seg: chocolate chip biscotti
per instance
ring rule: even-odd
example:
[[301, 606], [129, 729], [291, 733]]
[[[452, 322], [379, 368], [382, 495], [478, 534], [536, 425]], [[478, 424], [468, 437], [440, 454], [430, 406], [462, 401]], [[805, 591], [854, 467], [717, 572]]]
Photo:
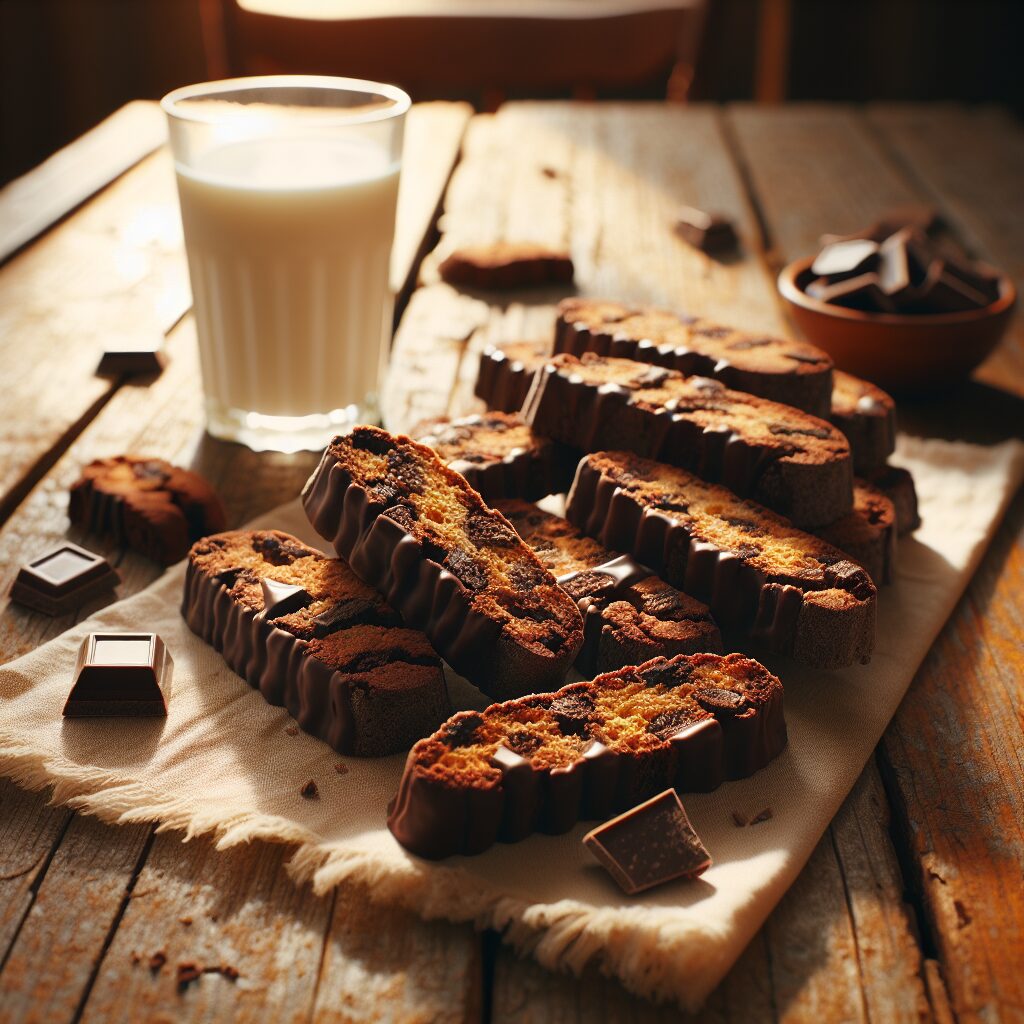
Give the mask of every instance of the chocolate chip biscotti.
[[815, 530], [816, 535], [842, 551], [865, 568], [877, 585], [891, 582], [896, 551], [897, 532], [896, 511], [893, 502], [879, 489], [866, 481], [857, 479], [854, 488], [854, 509], [837, 522]]
[[559, 583], [576, 600], [584, 620], [584, 641], [574, 666], [586, 677], [662, 656], [722, 651], [721, 635], [706, 605], [670, 586], [630, 556], [611, 551], [587, 537], [566, 520], [521, 501], [505, 501], [496, 505]]
[[841, 371], [834, 371], [832, 403], [829, 419], [841, 430], [850, 442], [855, 472], [860, 475], [870, 474], [880, 469], [895, 449], [896, 431], [895, 402], [885, 391], [870, 383]]
[[461, 712], [411, 749], [397, 795], [389, 808], [388, 826], [400, 843], [418, 855], [432, 859], [481, 853], [496, 841], [516, 842], [535, 832], [562, 834], [580, 820], [605, 818], [626, 809], [670, 786], [685, 792], [713, 791], [722, 781], [750, 776], [782, 751], [786, 743], [782, 684], [759, 663], [740, 655], [699, 654], [656, 659], [550, 692], [492, 706], [483, 712]]
[[831, 523], [851, 510], [853, 478], [848, 441], [835, 427], [806, 413], [746, 393], [729, 390], [719, 382], [637, 362], [585, 353], [580, 359], [570, 355], [553, 356], [537, 372], [522, 414], [537, 433], [589, 452], [608, 448], [623, 449], [687, 469], [712, 482], [718, 482], [783, 514], [802, 527]]
[[632, 359], [677, 370], [685, 374], [717, 378], [728, 387], [801, 409], [823, 418], [829, 414], [832, 386], [832, 361], [827, 353], [809, 344], [739, 330], [700, 318], [653, 308], [628, 306], [617, 302], [585, 298], [569, 298], [559, 304], [555, 333], [555, 351], [579, 356], [586, 352]]
[[518, 412], [522, 409], [536, 371], [551, 356], [551, 344], [546, 341], [515, 341], [487, 346], [481, 356], [474, 393], [483, 400], [489, 409], [510, 412]]
[[575, 604], [501, 515], [489, 508], [461, 476], [445, 467], [429, 447], [373, 427], [358, 427], [347, 435], [334, 438], [302, 493], [305, 510], [314, 528], [329, 541], [360, 577], [380, 591], [411, 626], [423, 629], [437, 651], [458, 671], [486, 693], [500, 697], [516, 696], [560, 685], [582, 642], [582, 621]]
[[164, 565], [169, 565], [185, 557], [191, 544], [202, 536], [225, 529], [226, 523], [223, 506], [208, 482], [196, 473], [172, 465], [160, 459], [123, 455], [94, 461], [83, 467], [80, 478], [71, 486], [69, 508], [70, 521], [99, 536], [106, 536]]
[[869, 660], [874, 646], [876, 588], [866, 570], [830, 544], [793, 527], [785, 518], [682, 470], [623, 452], [600, 452], [581, 460], [567, 506], [567, 518], [601, 543], [629, 552], [672, 584], [707, 603], [727, 640], [754, 641], [819, 668], [838, 668]]
[[535, 501], [550, 494], [566, 492], [572, 480], [579, 455], [557, 442], [536, 435], [519, 415], [513, 413], [491, 412], [453, 420], [441, 419], [420, 423], [414, 432], [417, 441], [435, 450], [443, 463], [459, 474], [490, 504], [502, 499], [513, 498]]
[[280, 531], [234, 531], [203, 538], [189, 552], [182, 613], [189, 627], [221, 653], [229, 666], [261, 692], [269, 703], [285, 707], [304, 730], [320, 738], [342, 753], [380, 757], [406, 749], [417, 739], [432, 732], [451, 711], [440, 661], [422, 632], [404, 627], [398, 614], [340, 560], [329, 558]]

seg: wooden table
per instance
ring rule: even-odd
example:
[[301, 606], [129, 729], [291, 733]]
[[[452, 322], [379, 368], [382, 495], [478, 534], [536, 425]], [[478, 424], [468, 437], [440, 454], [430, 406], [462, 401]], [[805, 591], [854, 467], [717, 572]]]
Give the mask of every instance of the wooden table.
[[[437, 284], [430, 257], [439, 200], [445, 194], [443, 228], [461, 241], [523, 237], [572, 245], [583, 289], [629, 299], [667, 302], [760, 329], [786, 329], [772, 283], [779, 264], [812, 250], [820, 232], [855, 230], [889, 205], [920, 198], [935, 202], [963, 242], [1024, 282], [1024, 134], [1003, 111], [954, 107], [694, 107], [522, 104], [474, 118], [459, 104], [416, 107], [411, 127], [394, 271], [404, 306], [387, 394], [388, 423], [403, 428], [422, 415], [470, 409], [477, 350], [490, 338], [542, 335], [551, 327], [551, 294], [495, 307]], [[190, 1020], [641, 1021], [677, 1019], [677, 1012], [643, 1004], [591, 968], [582, 979], [550, 974], [513, 954], [493, 935], [371, 906], [363, 893], [343, 889], [322, 900], [286, 878], [287, 848], [256, 843], [227, 851], [140, 823], [108, 826], [0, 780], [0, 1021]], [[1024, 761], [1020, 689], [1024, 658], [1024, 498], [1018, 497], [967, 593], [930, 654], [872, 760], [798, 880], [711, 999], [702, 1018], [717, 1021], [1024, 1020]], [[156, 106], [134, 103], [0, 195], [0, 370], [5, 405], [0, 435], [0, 579], [5, 593], [18, 564], [67, 533], [66, 488], [85, 460], [126, 451], [144, 452], [197, 468], [218, 487], [236, 524], [295, 495], [313, 464], [313, 456], [258, 455], [203, 435], [195, 346], [171, 170]], [[915, 427], [996, 438], [1024, 428], [1024, 332], [1019, 325], [977, 376], [1000, 391], [975, 383], [951, 406], [908, 409], [903, 420]], [[677, 242], [666, 225], [683, 201], [735, 216], [743, 236], [743, 259], [715, 264]], [[139, 382], [94, 376], [102, 339], [116, 331], [165, 332], [171, 363], [159, 378]], [[0, 613], [0, 659], [14, 658], [72, 625], [4, 604]], [[158, 567], [133, 554], [107, 548], [130, 594], [156, 579]], [[236, 981], [213, 972], [179, 989], [177, 967], [188, 963], [236, 966]]]

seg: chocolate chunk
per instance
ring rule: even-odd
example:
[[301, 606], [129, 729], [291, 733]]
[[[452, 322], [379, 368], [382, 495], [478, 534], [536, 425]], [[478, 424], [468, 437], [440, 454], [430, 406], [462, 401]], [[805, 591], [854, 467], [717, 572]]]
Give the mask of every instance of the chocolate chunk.
[[695, 716], [684, 708], [679, 708], [659, 713], [650, 720], [647, 727], [647, 732], [661, 739], [667, 739], [695, 721]]
[[525, 730], [519, 730], [511, 733], [505, 738], [504, 743], [515, 753], [522, 757], [528, 757], [538, 749], [542, 743], [542, 737], [530, 733]]
[[317, 785], [314, 780], [310, 779], [300, 788], [300, 794], [303, 798], [310, 799], [316, 799], [319, 795], [319, 791]]
[[76, 667], [74, 684], [63, 711], [64, 717], [167, 716], [166, 701], [173, 669], [173, 662], [161, 638], [153, 633], [104, 633], [90, 633], [82, 642]]
[[354, 449], [368, 451], [376, 455], [383, 455], [394, 449], [394, 443], [387, 435], [380, 431], [363, 431], [356, 434], [351, 441]]
[[441, 733], [442, 738], [452, 749], [471, 745], [477, 741], [477, 731], [483, 723], [483, 717], [476, 713], [466, 713], [452, 717], [442, 728]]
[[281, 539], [270, 534], [260, 534], [253, 540], [253, 549], [263, 555], [265, 560], [276, 565], [291, 565], [294, 561], [308, 556], [308, 550], [296, 543]]
[[693, 696], [697, 703], [708, 712], [718, 715], [732, 716], [742, 709], [746, 702], [743, 695], [734, 691], [711, 687], [695, 689]]
[[711, 858], [689, 821], [682, 803], [674, 789], [669, 789], [593, 830], [583, 838], [584, 844], [627, 894], [632, 895], [675, 879], [692, 878], [701, 874], [711, 865]]
[[477, 547], [485, 549], [491, 547], [506, 547], [511, 548], [517, 546], [519, 542], [515, 532], [506, 526], [496, 517], [491, 514], [475, 514], [467, 517], [466, 522], [466, 531], [470, 539]]
[[640, 679], [646, 687], [661, 685], [668, 687], [673, 687], [679, 685], [687, 679], [692, 672], [692, 666], [682, 660], [674, 664], [663, 659], [653, 661], [637, 673]]
[[265, 619], [274, 619], [291, 613], [311, 603], [313, 597], [302, 587], [284, 583], [263, 577], [260, 581], [263, 601], [263, 615]]
[[104, 558], [70, 542], [65, 542], [21, 567], [11, 587], [10, 595], [12, 600], [49, 615], [59, 615], [76, 610], [95, 597], [113, 590], [120, 581], [117, 573]]
[[159, 374], [166, 365], [167, 357], [164, 349], [162, 336], [157, 336], [152, 339], [141, 339], [134, 341], [128, 338], [119, 339], [116, 343], [106, 347], [95, 372], [100, 376], [139, 376]]
[[561, 731], [567, 735], [585, 735], [593, 714], [595, 705], [592, 697], [583, 693], [570, 693], [555, 699], [549, 707]]
[[736, 248], [738, 240], [734, 225], [728, 217], [719, 213], [711, 213], [692, 207], [683, 207], [678, 210], [675, 231], [682, 239], [695, 248], [706, 253], [717, 253]]
[[851, 276], [874, 268], [879, 247], [876, 242], [865, 239], [851, 239], [824, 246], [811, 265], [811, 272], [820, 277], [836, 278], [840, 275]]
[[460, 549], [452, 549], [444, 559], [444, 567], [468, 590], [472, 592], [479, 592], [487, 587], [489, 578], [486, 569], [478, 563], [470, 556]]

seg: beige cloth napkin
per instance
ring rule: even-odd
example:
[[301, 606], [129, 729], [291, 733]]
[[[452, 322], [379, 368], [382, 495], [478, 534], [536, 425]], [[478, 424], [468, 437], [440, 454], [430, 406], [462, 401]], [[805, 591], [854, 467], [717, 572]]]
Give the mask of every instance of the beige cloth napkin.
[[[0, 770], [33, 787], [55, 786], [55, 799], [111, 821], [154, 821], [190, 835], [215, 831], [222, 847], [260, 837], [299, 844], [290, 866], [298, 877], [311, 877], [321, 892], [346, 880], [366, 884], [375, 899], [402, 903], [429, 917], [471, 920], [505, 929], [506, 938], [547, 966], [579, 968], [593, 957], [638, 994], [671, 999], [695, 1009], [722, 978], [800, 870], [865, 764], [934, 638], [956, 603], [1024, 473], [1024, 446], [1013, 441], [991, 448], [903, 438], [895, 461], [910, 468], [917, 481], [924, 523], [916, 538], [901, 543], [896, 582], [880, 594], [877, 650], [870, 665], [827, 674], [777, 661], [768, 663], [784, 680], [790, 743], [783, 755], [752, 779], [724, 785], [715, 793], [684, 798], [690, 817], [716, 860], [699, 881], [674, 883], [635, 898], [624, 897], [579, 842], [587, 825], [559, 837], [535, 836], [517, 845], [498, 845], [481, 856], [431, 864], [408, 856], [384, 828], [385, 806], [395, 791], [405, 757], [377, 760], [343, 759], [306, 734], [288, 735], [289, 718], [228, 670], [218, 654], [191, 634], [177, 614], [184, 568], [176, 566], [146, 592], [112, 606], [39, 649], [0, 670]], [[157, 630], [176, 660], [167, 721], [61, 720], [81, 636], [99, 628]], [[296, 502], [260, 520], [317, 543]], [[449, 677], [455, 707], [483, 706], [479, 694], [460, 679]], [[731, 811], [753, 815], [768, 806], [773, 817], [756, 827], [736, 828]], [[311, 777], [319, 788], [319, 799], [303, 799], [298, 791]], [[334, 770], [342, 759], [349, 772]]]

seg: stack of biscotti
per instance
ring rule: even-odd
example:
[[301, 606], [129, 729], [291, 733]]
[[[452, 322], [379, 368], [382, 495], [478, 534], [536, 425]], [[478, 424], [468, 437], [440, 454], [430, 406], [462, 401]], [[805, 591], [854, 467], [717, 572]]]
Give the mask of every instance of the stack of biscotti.
[[682, 470], [626, 452], [591, 453], [581, 462], [568, 501], [566, 518], [604, 545], [628, 552], [670, 583], [708, 604], [728, 642], [757, 643], [820, 668], [838, 668], [869, 660], [874, 642], [876, 587], [867, 571], [837, 548], [794, 527], [788, 520], [757, 504]]
[[847, 514], [853, 508], [853, 474], [849, 445], [843, 434], [830, 424], [798, 409], [724, 387], [720, 382], [638, 362], [586, 353], [580, 358], [565, 354], [550, 358], [537, 372], [522, 414], [537, 433], [590, 453], [606, 448], [623, 449], [684, 468], [776, 510], [801, 526], [813, 527], [828, 524]]
[[362, 579], [374, 586], [402, 615], [408, 624], [423, 629], [438, 652], [459, 672], [485, 692], [504, 699], [560, 685], [583, 641], [583, 623], [576, 605], [499, 512], [493, 511], [459, 474], [446, 467], [430, 447], [373, 427], [356, 427], [350, 434], [333, 440], [303, 491], [304, 508], [313, 526]]
[[328, 558], [284, 532], [268, 530], [223, 532], [198, 541], [189, 552], [182, 613], [190, 628], [222, 653], [228, 665], [262, 693], [268, 702], [286, 707], [301, 727], [343, 753], [377, 757], [407, 749], [413, 741], [435, 729], [451, 713], [441, 663], [422, 632], [404, 627], [398, 614], [340, 560]]
[[579, 457], [577, 453], [549, 439], [536, 435], [519, 415], [513, 413], [491, 412], [452, 420], [440, 419], [422, 422], [414, 431], [415, 438], [435, 451], [448, 468], [460, 474], [490, 504], [503, 499], [520, 498], [532, 502], [553, 493], [565, 493], [571, 483]]
[[672, 587], [632, 557], [609, 550], [584, 535], [568, 521], [520, 500], [498, 502], [496, 506], [578, 605], [584, 621], [584, 640], [574, 667], [586, 677], [647, 661], [652, 657], [722, 651], [721, 635], [706, 605]]
[[739, 655], [698, 654], [656, 659], [550, 692], [493, 705], [483, 712], [461, 712], [411, 749], [398, 793], [389, 809], [388, 826], [399, 842], [414, 853], [431, 859], [480, 853], [496, 841], [515, 842], [537, 831], [555, 835], [567, 831], [579, 820], [606, 818], [670, 786], [684, 792], [711, 791], [726, 779], [739, 779], [756, 772], [784, 749], [786, 742], [782, 687], [778, 679], [753, 660]]

